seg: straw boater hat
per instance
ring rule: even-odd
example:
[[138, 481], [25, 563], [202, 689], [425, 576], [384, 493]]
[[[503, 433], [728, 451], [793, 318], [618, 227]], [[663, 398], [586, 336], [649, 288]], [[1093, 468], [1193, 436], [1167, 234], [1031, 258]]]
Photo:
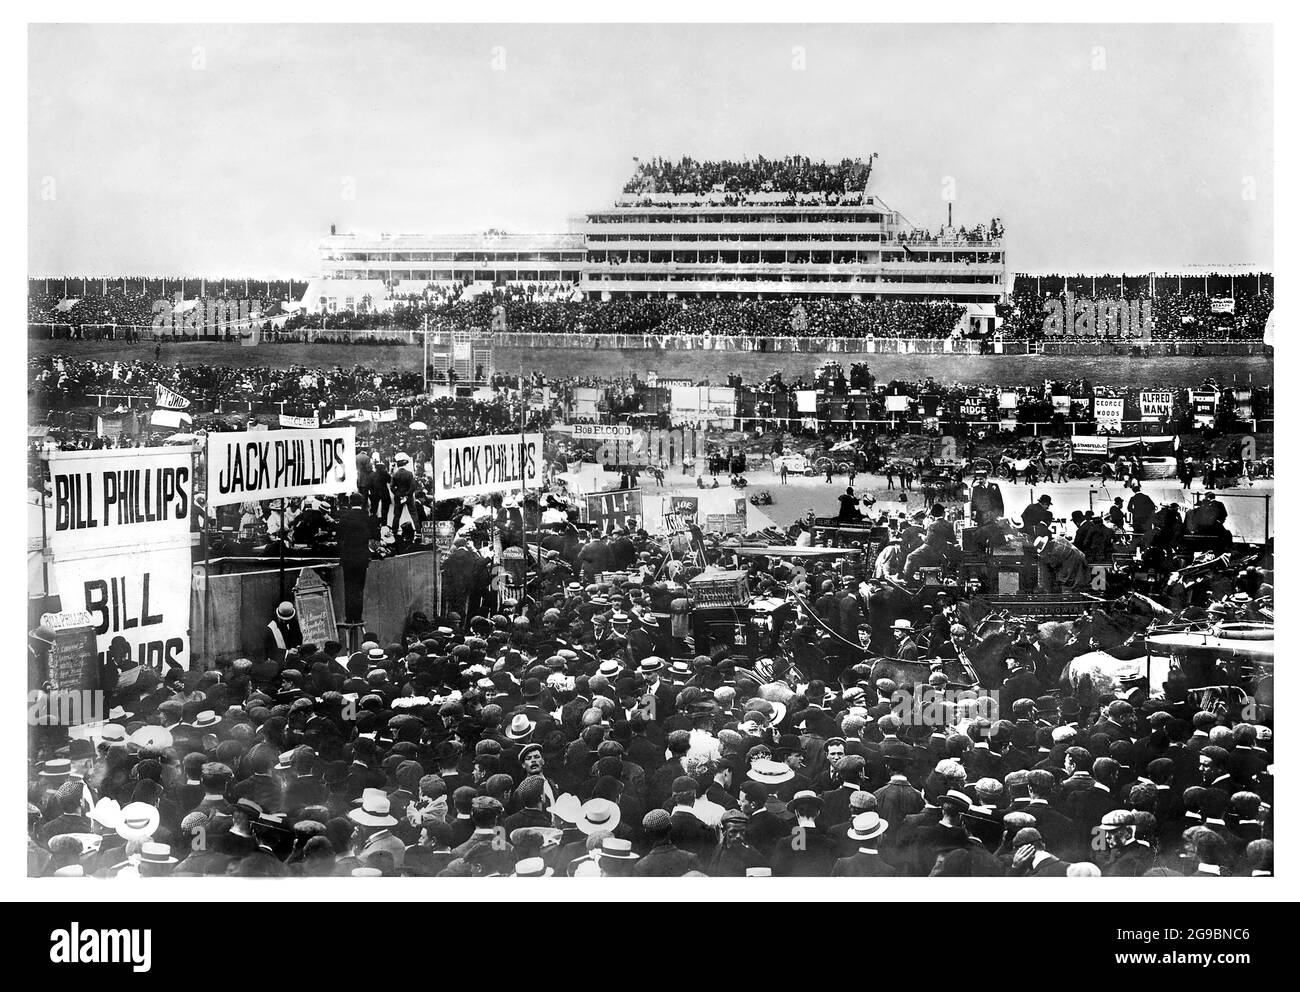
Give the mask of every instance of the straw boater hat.
[[580, 807], [576, 827], [583, 833], [589, 835], [598, 831], [615, 831], [621, 820], [621, 809], [617, 804], [605, 799], [590, 799]]
[[878, 813], [874, 811], [862, 813], [854, 817], [850, 828], [847, 832], [847, 836], [851, 839], [859, 841], [866, 841], [876, 839], [886, 831], [889, 825], [888, 821], [880, 817]]
[[39, 773], [39, 777], [65, 777], [70, 775], [71, 771], [71, 761], [68, 759], [62, 759], [56, 758], [44, 762]]
[[624, 860], [630, 861], [639, 859], [639, 855], [632, 851], [631, 841], [622, 838], [612, 837], [606, 837], [602, 841], [599, 849], [594, 853], [598, 859]]
[[895, 619], [892, 625], [892, 629], [897, 630], [905, 630], [909, 632], [913, 630], [913, 626], [910, 620], [903, 618]]
[[638, 671], [643, 674], [652, 674], [661, 671], [664, 667], [664, 662], [662, 658], [655, 656], [648, 656], [640, 662]]
[[768, 759], [758, 759], [753, 762], [748, 774], [750, 780], [767, 785], [779, 785], [794, 778], [794, 772], [786, 763]]
[[518, 862], [515, 866], [513, 877], [533, 878], [550, 877], [554, 875], [554, 869], [547, 866], [544, 860], [540, 857], [531, 857]]
[[213, 710], [203, 710], [196, 714], [193, 720], [183, 725], [198, 729], [212, 728], [217, 726], [222, 722]]
[[178, 859], [171, 855], [169, 845], [151, 842], [147, 842], [142, 845], [140, 857], [140, 864], [158, 864], [165, 865], [176, 864]]

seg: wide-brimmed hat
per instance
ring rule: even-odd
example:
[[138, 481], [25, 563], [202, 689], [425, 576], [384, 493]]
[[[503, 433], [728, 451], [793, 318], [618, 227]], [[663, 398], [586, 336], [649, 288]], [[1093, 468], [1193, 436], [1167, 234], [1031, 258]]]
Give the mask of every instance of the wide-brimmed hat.
[[159, 810], [146, 802], [132, 802], [123, 808], [116, 827], [117, 834], [126, 840], [143, 840], [152, 836], [158, 828], [160, 820]]
[[373, 794], [382, 790], [367, 790], [363, 795], [360, 809], [349, 810], [348, 817], [356, 823], [365, 826], [385, 827], [395, 825], [398, 821], [390, 814], [391, 804], [386, 794]]
[[579, 799], [571, 793], [562, 793], [546, 810], [553, 816], [567, 823], [577, 823], [582, 817], [582, 805]]
[[758, 759], [753, 762], [747, 776], [750, 780], [767, 785], [777, 785], [789, 781], [794, 778], [794, 771], [783, 762], [767, 759]]
[[512, 741], [524, 741], [530, 737], [536, 726], [536, 722], [532, 720], [525, 714], [519, 713], [512, 718], [509, 728], [505, 731], [505, 736]]
[[97, 824], [115, 832], [122, 818], [122, 809], [117, 800], [107, 797], [101, 797], [87, 814], [92, 823]]
[[579, 810], [576, 825], [579, 830], [585, 834], [591, 834], [601, 830], [613, 832], [621, 822], [621, 809], [616, 803], [605, 799], [595, 798], [584, 803]]
[[136, 729], [128, 738], [128, 743], [140, 749], [159, 750], [164, 750], [172, 746], [174, 742], [172, 733], [164, 727], [154, 726], [144, 726]]
[[110, 747], [126, 747], [128, 743], [128, 738], [124, 727], [116, 724], [106, 724], [100, 728], [95, 736], [98, 743]]
[[853, 840], [866, 841], [874, 839], [882, 835], [887, 829], [889, 825], [888, 821], [880, 817], [878, 813], [874, 811], [859, 814], [853, 818], [850, 828], [847, 832], [847, 836]]

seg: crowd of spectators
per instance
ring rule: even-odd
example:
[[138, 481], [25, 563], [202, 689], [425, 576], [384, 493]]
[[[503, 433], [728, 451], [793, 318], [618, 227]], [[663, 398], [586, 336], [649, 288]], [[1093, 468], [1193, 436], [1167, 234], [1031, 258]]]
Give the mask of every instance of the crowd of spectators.
[[[1215, 299], [1200, 292], [1152, 296], [1146, 293], [1132, 294], [1122, 299], [1149, 304], [1152, 323], [1151, 338], [1158, 340], [1260, 340], [1274, 304], [1272, 290], [1266, 289], [1257, 294], [1240, 296], [1231, 300], [1232, 309], [1223, 308], [1215, 310]], [[1041, 295], [1032, 288], [1018, 286], [1008, 303], [998, 305], [997, 314], [1002, 322], [1000, 328], [1004, 338], [1037, 340], [1045, 337], [1053, 309], [1065, 308], [1065, 294]], [[1070, 291], [1076, 311], [1107, 298], [1083, 295]], [[1060, 308], [1049, 309], [1052, 303], [1060, 304]]]
[[768, 159], [760, 156], [751, 160], [698, 161], [689, 157], [674, 161], [658, 158], [638, 162], [633, 176], [622, 189], [625, 194], [653, 193], [702, 194], [710, 192], [773, 192], [826, 195], [865, 190], [871, 172], [873, 156], [867, 160], [846, 158], [838, 163], [815, 162], [805, 156], [790, 156], [779, 159]]
[[[675, 334], [747, 337], [868, 337], [942, 338], [961, 333], [965, 309], [963, 304], [926, 300], [612, 300], [582, 299], [571, 283], [505, 286], [471, 295], [465, 286], [430, 287], [421, 294], [398, 295], [384, 310], [371, 305], [328, 314], [285, 313], [277, 300], [247, 300], [250, 318], [235, 323], [189, 328], [178, 316], [175, 328], [170, 322], [170, 307], [158, 308], [156, 299], [112, 289], [105, 294], [75, 298], [35, 293], [28, 299], [28, 318], [33, 336], [133, 340], [156, 328], [162, 337], [236, 339], [256, 323], [265, 334], [295, 335], [310, 329], [312, 340], [391, 344], [393, 332], [413, 332], [427, 325], [440, 331], [459, 330], [563, 334]], [[1273, 305], [1272, 281], [1255, 293], [1243, 293], [1227, 300], [1198, 291], [1207, 283], [1196, 280], [1196, 290], [1150, 294], [1146, 279], [1141, 290], [1124, 278], [1121, 297], [1070, 294], [1077, 311], [1099, 300], [1136, 300], [1149, 305], [1153, 325], [1150, 337], [1156, 340], [1260, 340]], [[1064, 294], [1044, 291], [1056, 278], [1020, 277], [1010, 301], [997, 307], [1000, 334], [1007, 340], [1040, 340], [1048, 335], [1050, 313], [1066, 304]], [[1002, 234], [996, 217], [991, 223], [952, 233], [964, 243], [996, 241]], [[934, 240], [927, 230], [911, 239], [918, 242]], [[205, 307], [220, 302], [215, 296], [196, 301]], [[1090, 288], [1092, 284], [1080, 276], [1072, 284]]]

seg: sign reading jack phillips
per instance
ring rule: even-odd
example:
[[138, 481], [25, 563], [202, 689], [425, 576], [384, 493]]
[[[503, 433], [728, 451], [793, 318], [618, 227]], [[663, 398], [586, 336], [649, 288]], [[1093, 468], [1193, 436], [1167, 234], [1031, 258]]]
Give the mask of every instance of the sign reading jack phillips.
[[515, 491], [527, 488], [539, 488], [542, 482], [543, 438], [538, 434], [486, 436], [435, 441], [433, 455], [436, 499], [442, 499]]
[[355, 467], [356, 459], [355, 427], [209, 433], [207, 441], [207, 487], [209, 508], [252, 501], [316, 495], [331, 495], [354, 491], [356, 487]]
[[188, 544], [191, 521], [193, 474], [192, 455], [188, 449], [149, 448], [50, 452], [50, 498], [47, 503], [46, 533], [50, 550], [57, 557], [83, 557], [120, 549]]

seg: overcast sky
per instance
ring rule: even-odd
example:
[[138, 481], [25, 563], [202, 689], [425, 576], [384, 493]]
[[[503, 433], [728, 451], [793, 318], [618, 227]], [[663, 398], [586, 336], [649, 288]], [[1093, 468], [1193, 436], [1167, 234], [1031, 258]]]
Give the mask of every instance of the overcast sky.
[[633, 156], [862, 158], [879, 152], [871, 188], [916, 224], [935, 228], [945, 215], [944, 178], [955, 180], [954, 220], [970, 225], [998, 215], [1008, 229], [1009, 263], [1015, 271], [1146, 271], [1243, 262], [1271, 268], [1273, 227], [1272, 38], [1269, 26], [1174, 25], [616, 26], [49, 26], [32, 26], [29, 38], [29, 267], [31, 274], [170, 274], [309, 277], [317, 272], [316, 242], [335, 223], [341, 232], [560, 231], [582, 211], [609, 205], [631, 172]]

